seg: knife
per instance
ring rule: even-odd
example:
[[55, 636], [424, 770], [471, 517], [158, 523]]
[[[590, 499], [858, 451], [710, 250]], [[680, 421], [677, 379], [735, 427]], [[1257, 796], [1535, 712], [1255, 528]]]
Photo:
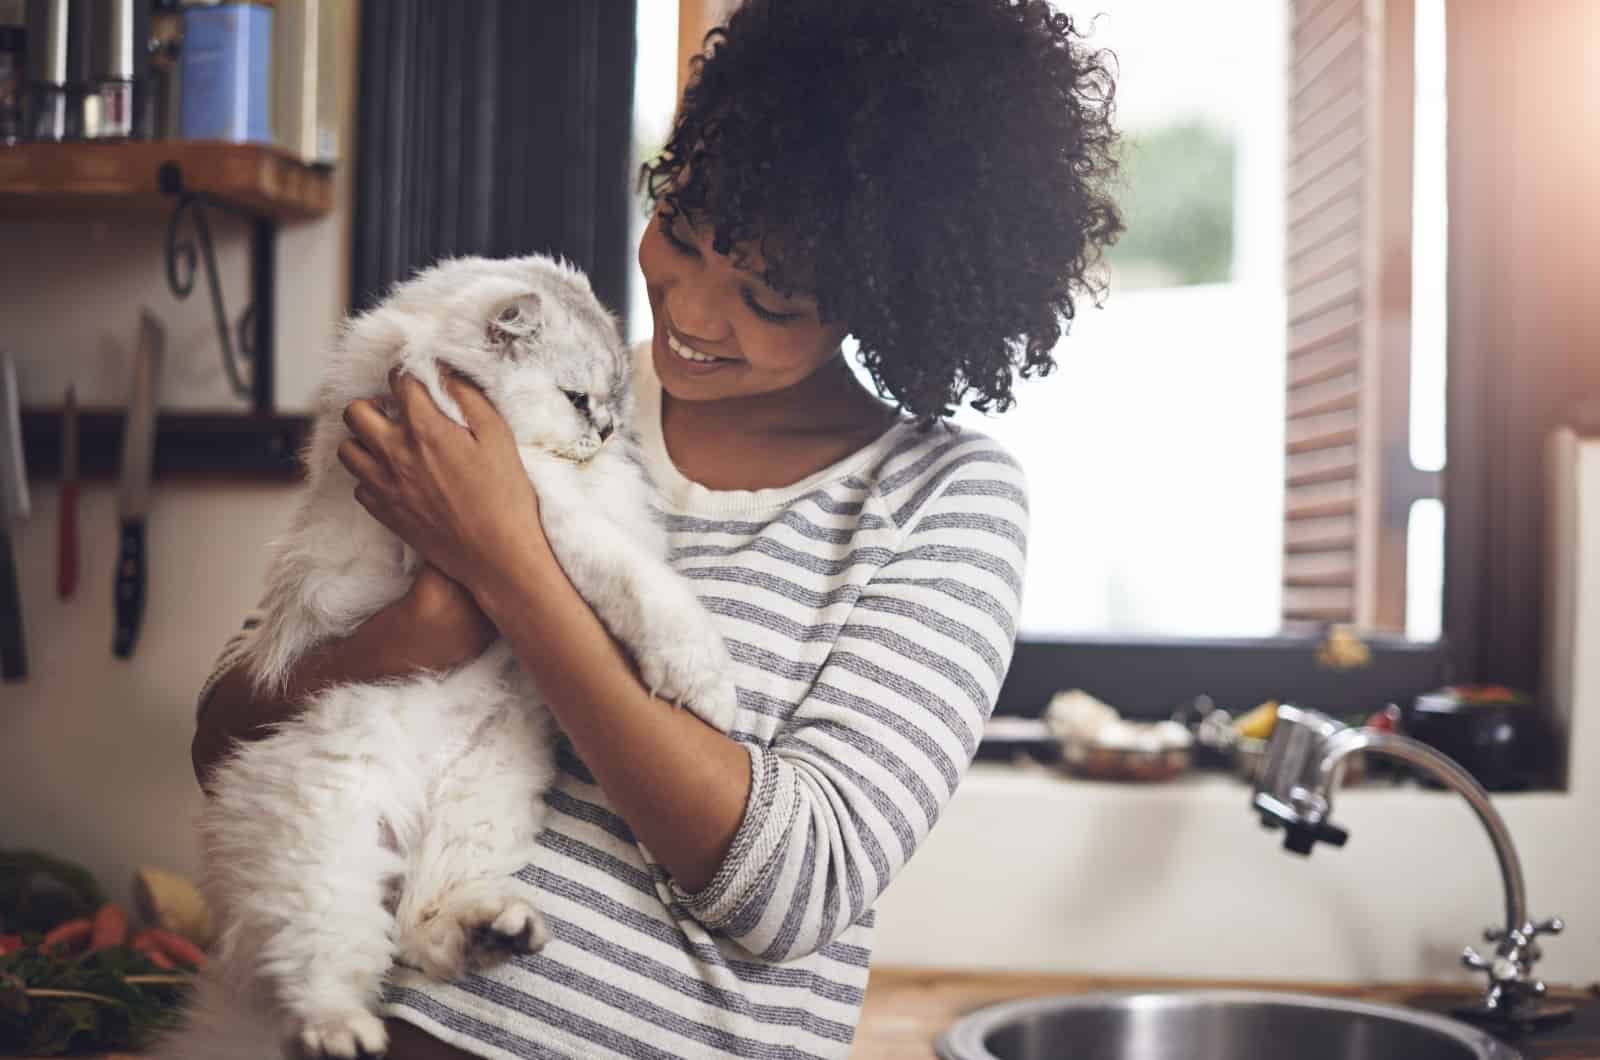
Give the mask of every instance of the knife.
[[154, 439], [156, 393], [164, 336], [160, 323], [146, 310], [142, 310], [123, 439], [119, 498], [120, 542], [114, 591], [115, 627], [113, 654], [126, 659], [132, 654], [144, 608], [147, 582], [145, 533]]
[[14, 366], [9, 355], [0, 353], [0, 677], [7, 681], [19, 681], [27, 676], [20, 594], [10, 536], [11, 527], [25, 519], [31, 511], [21, 438], [19, 390]]
[[77, 508], [79, 486], [78, 481], [78, 413], [74, 387], [69, 384], [63, 403], [61, 421], [61, 457], [58, 502], [58, 570], [57, 591], [60, 599], [69, 599], [75, 591], [78, 568]]

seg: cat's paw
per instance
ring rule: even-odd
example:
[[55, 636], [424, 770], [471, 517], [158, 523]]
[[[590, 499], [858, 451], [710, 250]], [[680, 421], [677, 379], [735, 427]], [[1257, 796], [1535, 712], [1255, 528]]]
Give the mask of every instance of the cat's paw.
[[375, 1060], [387, 1053], [388, 1039], [383, 1022], [371, 1013], [358, 1009], [324, 1015], [304, 1021], [292, 1036], [294, 1055], [300, 1060]]
[[541, 950], [551, 937], [541, 915], [523, 899], [490, 892], [469, 893], [465, 887], [460, 892], [444, 897], [436, 904], [436, 911], [402, 934], [398, 947], [398, 959], [440, 981], [454, 981], [470, 969], [479, 969], [498, 964], [517, 954], [530, 955]]
[[648, 647], [640, 653], [639, 666], [642, 679], [652, 694], [688, 709], [717, 729], [725, 732], [731, 729], [737, 712], [736, 689], [728, 676], [729, 660], [721, 639], [712, 635], [677, 639], [666, 643]]
[[717, 730], [726, 733], [733, 729], [738, 710], [737, 691], [733, 681], [724, 675], [704, 688], [685, 698], [684, 704], [688, 709]]
[[469, 936], [467, 958], [470, 967], [481, 968], [500, 963], [514, 955], [530, 955], [540, 952], [552, 937], [542, 916], [529, 904], [520, 900], [512, 900], [506, 904], [499, 914], [490, 922], [478, 925]]

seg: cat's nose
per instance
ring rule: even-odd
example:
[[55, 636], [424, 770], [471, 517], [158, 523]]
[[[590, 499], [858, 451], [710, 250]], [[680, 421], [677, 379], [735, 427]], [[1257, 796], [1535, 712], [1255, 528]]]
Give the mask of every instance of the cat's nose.
[[598, 428], [599, 437], [602, 443], [613, 433], [613, 427], [608, 424]]

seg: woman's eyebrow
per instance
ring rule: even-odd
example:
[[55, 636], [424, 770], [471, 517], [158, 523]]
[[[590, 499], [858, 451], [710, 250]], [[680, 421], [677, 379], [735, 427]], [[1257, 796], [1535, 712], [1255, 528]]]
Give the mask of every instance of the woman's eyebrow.
[[[766, 270], [752, 263], [748, 257], [734, 254], [731, 259], [736, 270], [748, 275], [761, 292], [768, 294], [776, 300], [792, 303], [799, 303], [807, 307], [814, 307], [817, 302], [816, 295], [808, 291], [798, 290], [786, 295], [767, 279]], [[692, 231], [698, 228], [694, 217], [687, 211], [679, 210], [676, 217], [681, 217]]]
[[768, 278], [770, 272], [766, 268], [757, 266], [746, 257], [735, 256], [733, 260], [734, 267], [739, 271], [749, 276], [759, 290], [780, 301], [802, 304], [806, 306], [814, 306], [818, 300], [813, 292], [802, 289], [791, 289], [787, 294], [778, 287]]

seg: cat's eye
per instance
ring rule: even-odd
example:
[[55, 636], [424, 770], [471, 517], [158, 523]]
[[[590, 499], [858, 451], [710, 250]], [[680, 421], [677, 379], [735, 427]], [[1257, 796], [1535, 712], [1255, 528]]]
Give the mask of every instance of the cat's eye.
[[581, 392], [562, 389], [562, 392], [576, 409], [586, 414], [589, 410], [589, 396]]

